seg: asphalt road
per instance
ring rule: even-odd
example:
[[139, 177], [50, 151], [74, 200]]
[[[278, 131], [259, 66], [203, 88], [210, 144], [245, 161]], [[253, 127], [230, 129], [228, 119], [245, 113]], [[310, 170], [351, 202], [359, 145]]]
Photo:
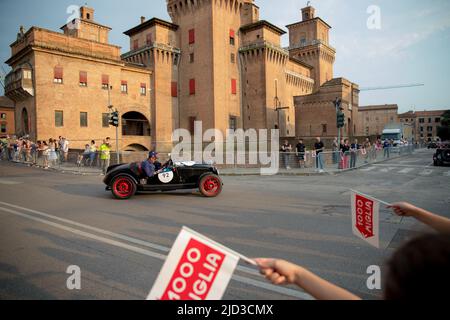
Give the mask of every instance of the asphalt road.
[[[384, 209], [381, 214], [381, 249], [372, 248], [352, 235], [351, 227], [349, 187], [389, 202], [404, 200], [449, 217], [450, 191], [450, 167], [435, 168], [431, 166], [432, 151], [422, 149], [414, 155], [334, 176], [329, 175], [305, 177], [291, 176], [258, 177], [254, 176], [224, 177], [224, 191], [220, 197], [212, 199], [203, 198], [198, 193], [186, 191], [139, 195], [128, 201], [115, 201], [109, 192], [105, 192], [100, 177], [67, 175], [0, 161], [0, 299], [145, 299], [157, 276], [168, 252], [182, 226], [187, 226], [247, 256], [281, 257], [299, 264], [367, 299], [379, 299], [382, 291], [370, 291], [366, 285], [368, 266], [377, 265], [382, 267], [384, 262], [403, 241], [429, 229], [409, 219], [400, 220]], [[295, 287], [276, 287], [269, 284], [250, 267], [242, 263], [234, 275], [224, 299], [303, 299], [308, 297]], [[81, 290], [70, 290], [66, 288], [67, 267], [75, 264], [81, 268]]]

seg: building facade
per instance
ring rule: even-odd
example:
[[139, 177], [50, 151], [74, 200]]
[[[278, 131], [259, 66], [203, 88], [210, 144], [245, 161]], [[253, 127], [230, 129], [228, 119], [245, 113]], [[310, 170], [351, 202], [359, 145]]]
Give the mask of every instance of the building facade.
[[398, 105], [393, 104], [391, 105], [382, 105], [360, 106], [358, 116], [358, 126], [357, 131], [359, 136], [381, 136], [383, 130], [388, 124], [399, 123], [398, 114]]
[[111, 29], [94, 21], [94, 9], [82, 7], [80, 11], [80, 18], [62, 27], [63, 34], [33, 26], [26, 32], [20, 31], [17, 40], [11, 46], [11, 56], [6, 63], [13, 69], [6, 77], [5, 95], [15, 101], [16, 133], [20, 136], [28, 135], [34, 140], [46, 140], [63, 136], [71, 140], [71, 148], [81, 149], [93, 139], [98, 141], [107, 137], [115, 138], [115, 128], [109, 126], [109, 105], [120, 111], [122, 125], [119, 132], [120, 150], [149, 150], [151, 146], [151, 104], [149, 91], [151, 76], [151, 71], [144, 67], [123, 61], [120, 56], [120, 47], [108, 43], [108, 34]]
[[4, 96], [0, 96], [0, 136], [13, 135], [15, 134], [15, 111], [14, 102], [8, 98]]
[[446, 110], [434, 110], [432, 111], [411, 111], [398, 115], [399, 121], [406, 126], [411, 127], [414, 139], [419, 142], [425, 142], [439, 139], [438, 138], [437, 133], [437, 129], [441, 124], [442, 115], [444, 114]]
[[346, 117], [345, 127], [340, 132], [343, 137], [378, 134], [383, 123], [391, 120], [393, 109], [389, 107], [368, 107], [359, 109], [359, 86], [344, 78], [335, 78], [333, 68], [336, 52], [329, 42], [331, 26], [315, 15], [315, 9], [309, 5], [301, 10], [301, 21], [288, 25], [289, 48], [282, 48], [281, 38], [286, 32], [269, 22], [259, 18], [259, 9], [254, 0], [166, 0], [167, 9], [172, 21], [141, 17], [139, 24], [124, 32], [129, 38], [130, 48], [123, 54], [120, 47], [109, 43], [110, 28], [95, 21], [93, 8], [81, 6], [80, 17], [62, 27], [62, 33], [34, 27], [25, 32], [22, 28], [17, 39], [11, 46], [11, 56], [7, 62], [13, 70], [6, 77], [5, 95], [15, 102], [16, 134], [29, 135], [35, 140], [46, 140], [63, 136], [69, 139], [73, 148], [82, 148], [86, 142], [115, 136], [115, 128], [108, 125], [110, 106], [120, 112], [119, 149], [137, 151], [155, 149], [169, 153], [173, 146], [172, 134], [175, 129], [182, 128], [194, 133], [194, 124], [201, 120], [203, 129], [218, 129], [224, 136], [228, 129], [280, 129], [280, 136], [290, 138], [334, 137], [338, 135], [334, 101], [339, 97]]

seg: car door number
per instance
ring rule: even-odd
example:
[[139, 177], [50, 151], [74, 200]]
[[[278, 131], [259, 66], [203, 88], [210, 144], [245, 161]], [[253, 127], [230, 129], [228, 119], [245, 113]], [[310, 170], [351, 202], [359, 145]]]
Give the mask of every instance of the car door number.
[[174, 176], [173, 172], [171, 171], [167, 171], [169, 172], [164, 172], [159, 174], [158, 177], [161, 182], [166, 184], [171, 182], [173, 180]]

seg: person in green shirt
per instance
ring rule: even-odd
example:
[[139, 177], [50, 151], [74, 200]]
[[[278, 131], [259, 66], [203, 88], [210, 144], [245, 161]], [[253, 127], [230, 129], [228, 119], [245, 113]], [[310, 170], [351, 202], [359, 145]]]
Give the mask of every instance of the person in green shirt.
[[110, 150], [111, 152], [110, 138], [105, 138], [107, 139], [103, 140], [103, 144], [99, 147], [100, 156], [102, 171], [103, 175], [105, 175], [110, 164]]

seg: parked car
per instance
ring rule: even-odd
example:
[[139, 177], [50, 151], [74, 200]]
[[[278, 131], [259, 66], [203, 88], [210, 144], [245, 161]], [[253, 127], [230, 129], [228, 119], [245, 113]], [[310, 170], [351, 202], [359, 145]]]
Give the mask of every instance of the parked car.
[[450, 164], [450, 143], [444, 143], [438, 148], [437, 148], [435, 153], [433, 156], [433, 162], [435, 166], [442, 166], [446, 164]]
[[186, 162], [174, 163], [171, 159], [167, 163], [162, 166], [160, 173], [150, 178], [147, 178], [141, 168], [140, 162], [110, 166], [103, 181], [106, 185], [106, 190], [111, 191], [114, 197], [121, 200], [128, 199], [135, 195], [138, 192], [171, 191], [182, 189], [198, 189], [203, 196], [208, 197], [216, 197], [222, 192], [223, 183], [216, 167], [206, 164], [199, 164], [192, 162]]

